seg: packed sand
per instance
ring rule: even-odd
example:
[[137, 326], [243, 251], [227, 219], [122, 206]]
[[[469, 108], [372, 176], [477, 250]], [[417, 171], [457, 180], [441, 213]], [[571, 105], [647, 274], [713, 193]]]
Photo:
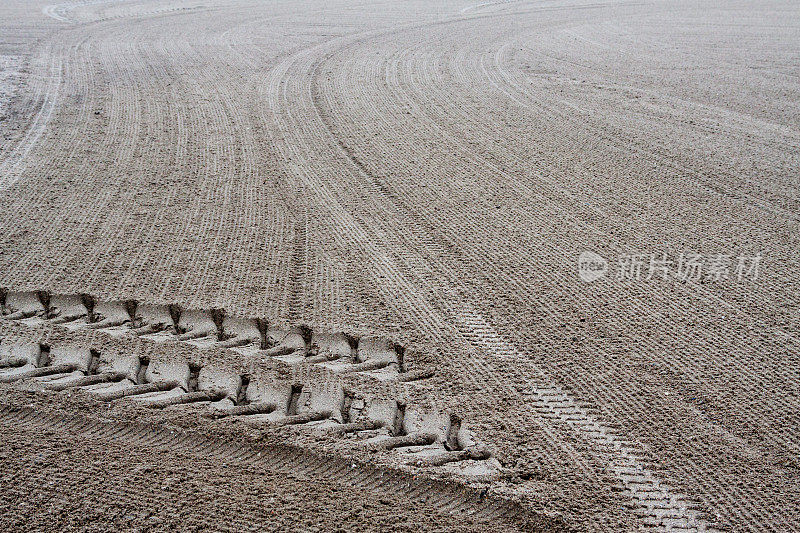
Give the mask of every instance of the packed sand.
[[[157, 426], [175, 424], [214, 438], [235, 439], [237, 424], [220, 429], [201, 412], [218, 389], [203, 386], [201, 369], [217, 365], [241, 381], [225, 400], [244, 407], [241, 377], [266, 376], [288, 390], [282, 425], [252, 436], [253, 442], [291, 445], [337, 461], [349, 456], [405, 476], [438, 479], [520, 507], [496, 527], [529, 528], [800, 531], [800, 77], [800, 5], [788, 0], [710, 2], [679, 0], [628, 2], [541, 1], [95, 0], [64, 2], [8, 0], [0, 4], [0, 281], [3, 297], [0, 348], [26, 342], [56, 354], [64, 342], [91, 355], [85, 368], [66, 356], [26, 362], [93, 376], [102, 353], [136, 353], [143, 372], [130, 383], [161, 383], [144, 369], [167, 352], [187, 375], [177, 401], [202, 401], [144, 413]], [[340, 478], [316, 482], [314, 469], [287, 478], [273, 465], [236, 465], [222, 471], [212, 455], [101, 436], [87, 442], [53, 421], [29, 428], [10, 415], [0, 418], [0, 524], [13, 529], [79, 530], [99, 515], [98, 530], [221, 529], [232, 527], [365, 530], [484, 530], [491, 516], [464, 518], [464, 500], [423, 501], [393, 485], [384, 509], [363, 491], [354, 496]], [[184, 312], [168, 329], [178, 335], [208, 323], [218, 345], [137, 339], [127, 330], [156, 323], [125, 309], [88, 335], [58, 330], [45, 304], [39, 322], [25, 313], [32, 291], [93, 297], [82, 321], [91, 328], [94, 302], [108, 319], [124, 301]], [[132, 401], [110, 407], [81, 391], [43, 392], [38, 369], [21, 382], [0, 386], [0, 404], [129, 424]], [[352, 348], [339, 365], [322, 360], [314, 337], [342, 334]], [[344, 440], [316, 438], [308, 432], [317, 424], [357, 424]], [[410, 468], [403, 447], [427, 459], [432, 449], [452, 463]], [[380, 431], [370, 409], [387, 401], [395, 408]], [[234, 344], [256, 341], [261, 323], [286, 334], [276, 341], [264, 331], [251, 352]], [[347, 409], [321, 409], [317, 400], [338, 395]], [[385, 439], [375, 457], [364, 449]], [[299, 347], [285, 348], [293, 330]]]

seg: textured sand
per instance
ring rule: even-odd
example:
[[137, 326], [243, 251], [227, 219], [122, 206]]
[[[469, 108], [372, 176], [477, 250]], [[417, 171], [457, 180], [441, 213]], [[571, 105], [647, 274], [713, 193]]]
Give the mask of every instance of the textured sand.
[[[0, 206], [0, 286], [180, 304], [196, 308], [224, 307], [230, 314], [394, 336], [420, 349], [407, 363], [437, 368], [419, 394], [470, 419], [477, 436], [495, 446], [506, 468], [528, 473], [512, 489], [535, 508], [555, 512], [582, 529], [630, 528], [661, 519], [660, 508], [698, 524], [735, 530], [800, 530], [799, 420], [798, 416], [800, 152], [800, 9], [791, 1], [663, 2], [271, 2], [178, 0], [49, 4], [14, 0], [0, 5]], [[665, 254], [672, 259], [690, 253], [764, 256], [758, 278], [616, 280], [616, 260], [623, 254]], [[577, 276], [577, 258], [587, 249], [611, 260], [611, 275], [590, 285]]]

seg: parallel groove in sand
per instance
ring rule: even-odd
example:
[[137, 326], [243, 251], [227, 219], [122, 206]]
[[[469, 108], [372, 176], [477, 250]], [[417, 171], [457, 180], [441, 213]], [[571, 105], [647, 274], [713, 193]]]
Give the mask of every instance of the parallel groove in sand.
[[44, 413], [28, 408], [0, 405], [0, 421], [33, 429], [48, 429], [78, 434], [85, 438], [109, 439], [140, 446], [160, 448], [173, 452], [209, 456], [220, 460], [241, 462], [262, 467], [273, 471], [316, 476], [348, 483], [362, 490], [400, 492], [413, 499], [426, 500], [430, 493], [449, 513], [466, 514], [482, 519], [494, 519], [501, 516], [506, 519], [529, 517], [530, 513], [514, 502], [493, 496], [481, 495], [479, 491], [450, 482], [415, 477], [401, 472], [317, 455], [288, 446], [262, 446], [258, 450], [248, 445], [220, 441], [197, 435], [189, 435], [180, 430], [136, 423], [122, 423], [72, 415]]

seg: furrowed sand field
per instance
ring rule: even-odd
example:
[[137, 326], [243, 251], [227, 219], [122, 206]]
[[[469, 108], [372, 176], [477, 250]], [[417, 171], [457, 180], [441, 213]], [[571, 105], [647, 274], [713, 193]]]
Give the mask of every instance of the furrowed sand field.
[[799, 531], [800, 515], [800, 5], [792, 1], [553, 1], [89, 0], [66, 2], [7, 0], [0, 3], [0, 464], [0, 523], [11, 530], [130, 530], [603, 531]]

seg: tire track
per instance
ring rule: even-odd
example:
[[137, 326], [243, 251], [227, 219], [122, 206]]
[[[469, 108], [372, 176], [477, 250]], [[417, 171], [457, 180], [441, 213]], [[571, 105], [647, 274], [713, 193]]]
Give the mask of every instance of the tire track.
[[[665, 488], [662, 497], [657, 504], [662, 505], [667, 505], [673, 514], [671, 517], [668, 513], [660, 519], [651, 512], [649, 517], [665, 528], [669, 526], [670, 522], [675, 516], [679, 516], [679, 520], [684, 520], [688, 527], [703, 530], [707, 527], [696, 515], [689, 512], [685, 504], [679, 504], [678, 502], [683, 500], [683, 497], [676, 497], [670, 494]], [[646, 494], [652, 495], [658, 485], [650, 473], [651, 478], [647, 478], [648, 482], [646, 486], [648, 490], [635, 492], [631, 491], [635, 500], [639, 502], [643, 508], [648, 509], [644, 497], [637, 497], [637, 495]], [[507, 354], [516, 353], [516, 351], [502, 343], [495, 343], [489, 348], [501, 348], [498, 352]], [[349, 158], [360, 171], [366, 173], [363, 165], [359, 165], [351, 156]], [[634, 470], [638, 469], [642, 471], [642, 465], [637, 463], [630, 467]], [[319, 106], [317, 104], [315, 108], [317, 112], [318, 119], [322, 119]], [[621, 460], [623, 465], [630, 466], [624, 455]], [[488, 334], [491, 337], [498, 338], [497, 334], [490, 330]], [[490, 374], [487, 369], [478, 372], [483, 375]], [[437, 319], [437, 323], [445, 324], [445, 319]], [[399, 272], [392, 275], [397, 279], [402, 275]], [[483, 324], [484, 332], [489, 328], [488, 324]], [[583, 422], [588, 422], [585, 418], [578, 420], [578, 423]], [[601, 435], [608, 435], [602, 430], [598, 430]], [[430, 315], [427, 317], [419, 317], [423, 319], [431, 320]], [[624, 482], [625, 480], [618, 471], [618, 475]], [[337, 145], [342, 148], [341, 141]], [[368, 175], [369, 179], [375, 177]], [[420, 308], [418, 304], [413, 307]], [[411, 253], [408, 249], [405, 253]], [[412, 312], [409, 308], [406, 312]], [[487, 350], [487, 352], [493, 352], [493, 350]], [[605, 440], [602, 444], [608, 444]], [[629, 449], [624, 451], [629, 453]], [[311, 96], [313, 102], [313, 93]], [[392, 219], [391, 216], [386, 218]], [[640, 480], [645, 478], [638, 478]]]
[[22, 408], [0, 403], [0, 423], [21, 425], [31, 430], [53, 430], [89, 439], [112, 440], [128, 445], [155, 448], [166, 451], [228, 462], [238, 462], [284, 474], [324, 478], [358, 489], [377, 493], [388, 492], [405, 495], [416, 502], [424, 502], [432, 495], [438, 499], [438, 504], [453, 514], [467, 514], [471, 517], [486, 520], [527, 521], [531, 523], [547, 524], [548, 520], [537, 517], [511, 501], [483, 494], [481, 491], [453, 483], [416, 477], [394, 470], [322, 456], [290, 446], [252, 446], [245, 444], [221, 441], [171, 428], [128, 422], [119, 422], [63, 413], [43, 413], [30, 408]]
[[42, 92], [38, 97], [38, 110], [21, 141], [10, 151], [4, 150], [0, 155], [0, 191], [9, 188], [21, 178], [25, 168], [26, 159], [47, 128], [54, 111], [58, 106], [62, 81], [62, 59], [55, 54], [39, 60], [47, 61], [46, 70], [33, 78], [45, 80], [37, 84], [37, 88], [44, 85]]

